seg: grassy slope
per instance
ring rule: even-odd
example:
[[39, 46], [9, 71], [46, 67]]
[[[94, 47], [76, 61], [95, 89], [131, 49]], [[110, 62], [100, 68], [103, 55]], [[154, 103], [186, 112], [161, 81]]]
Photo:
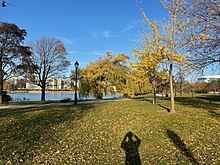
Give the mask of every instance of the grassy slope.
[[177, 114], [169, 114], [161, 107], [168, 107], [170, 101], [166, 100], [159, 100], [160, 106], [151, 104], [150, 102], [137, 100], [125, 101], [86, 105], [59, 107], [37, 108], [17, 110], [0, 110], [0, 159], [2, 164], [8, 163], [15, 164], [33, 164], [34, 161], [37, 164], [96, 164], [124, 164], [125, 154], [121, 147], [121, 142], [128, 131], [132, 131], [141, 141], [139, 151], [142, 164], [186, 164], [195, 163], [218, 164], [220, 161], [220, 138], [219, 134], [220, 130], [220, 99], [207, 96], [198, 98], [177, 98], [176, 105]]

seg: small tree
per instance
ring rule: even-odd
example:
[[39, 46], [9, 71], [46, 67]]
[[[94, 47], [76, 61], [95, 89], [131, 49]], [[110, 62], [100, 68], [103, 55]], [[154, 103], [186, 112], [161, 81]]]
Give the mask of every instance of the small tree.
[[163, 40], [160, 29], [160, 25], [158, 25], [156, 21], [152, 22], [150, 22], [148, 18], [145, 15], [143, 11], [142, 14], [145, 21], [147, 28], [147, 32], [144, 32], [145, 36], [140, 43], [141, 48], [137, 48], [133, 49], [133, 53], [134, 55], [138, 60], [138, 62], [136, 62], [132, 63], [132, 66], [138, 70], [138, 71], [143, 73], [149, 80], [152, 86], [153, 96], [153, 104], [156, 104], [156, 88], [158, 79], [160, 79], [158, 72], [160, 65], [160, 64], [163, 60], [165, 54], [164, 53], [164, 46], [162, 42]]
[[215, 93], [219, 91], [220, 91], [220, 80], [216, 80], [212, 81], [208, 84], [209, 90]]
[[193, 91], [197, 93], [207, 93], [208, 91], [208, 84], [204, 82], [195, 82], [193, 85]]
[[25, 76], [29, 81], [41, 87], [42, 90], [41, 101], [45, 101], [45, 97], [46, 85], [49, 79], [55, 78], [62, 74], [70, 64], [70, 63], [66, 58], [66, 50], [62, 41], [58, 39], [47, 37], [43, 37], [31, 43], [32, 53], [30, 57], [26, 59], [20, 67], [22, 69]]
[[13, 75], [17, 74], [17, 66], [23, 59], [28, 57], [28, 55], [30, 55], [29, 47], [21, 45], [24, 40], [27, 34], [25, 30], [24, 29], [20, 29], [17, 25], [9, 23], [1, 22], [0, 23], [0, 104], [4, 103], [3, 102], [3, 84], [5, 80], [9, 78]]

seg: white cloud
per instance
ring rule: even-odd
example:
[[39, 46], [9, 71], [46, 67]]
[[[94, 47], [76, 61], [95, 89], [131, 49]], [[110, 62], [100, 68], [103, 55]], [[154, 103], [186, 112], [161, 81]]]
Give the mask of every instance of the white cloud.
[[140, 21], [135, 21], [130, 23], [127, 25], [128, 26], [124, 28], [123, 31], [124, 32], [129, 31], [139, 26], [140, 25]]
[[103, 52], [98, 51], [84, 52], [68, 51], [67, 53], [70, 54], [83, 55], [97, 56], [105, 56], [106, 52], [103, 51]]
[[95, 39], [106, 38], [111, 38], [120, 37], [120, 35], [112, 34], [109, 30], [106, 30], [102, 31], [98, 31], [100, 32], [94, 31], [91, 32], [91, 36]]
[[129, 24], [124, 30], [124, 31], [128, 31], [134, 28], [135, 27], [134, 24]]
[[97, 56], [105, 56], [106, 52], [93, 51], [91, 54]]
[[103, 38], [110, 38], [111, 37], [110, 32], [111, 31], [106, 30], [101, 32], [100, 33]]
[[63, 37], [57, 37], [60, 38], [65, 44], [69, 45], [74, 44], [76, 41], [76, 39], [72, 39]]

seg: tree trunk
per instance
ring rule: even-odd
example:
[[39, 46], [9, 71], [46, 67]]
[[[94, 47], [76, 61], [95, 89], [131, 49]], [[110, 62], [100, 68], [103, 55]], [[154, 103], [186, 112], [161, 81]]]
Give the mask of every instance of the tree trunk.
[[45, 97], [46, 85], [44, 83], [42, 86], [41, 100], [41, 101], [45, 101]]
[[174, 97], [173, 82], [172, 71], [173, 67], [171, 62], [170, 67], [169, 73], [170, 83], [170, 100], [171, 98], [170, 107], [170, 111], [171, 113], [175, 113], [174, 104]]
[[3, 79], [4, 78], [0, 77], [0, 104], [3, 104]]
[[156, 98], [156, 86], [155, 81], [152, 82], [153, 94], [153, 104], [156, 104], [157, 103]]
[[177, 97], [177, 91], [175, 81], [174, 84], [174, 97]]
[[180, 96], [182, 99], [182, 92], [183, 94], [182, 85], [183, 83], [181, 78], [180, 83]]
[[3, 73], [2, 66], [2, 61], [0, 58], [0, 104], [3, 104], [3, 75], [4, 77]]
[[103, 94], [101, 93], [97, 93], [96, 95], [96, 99], [102, 99], [103, 98]]

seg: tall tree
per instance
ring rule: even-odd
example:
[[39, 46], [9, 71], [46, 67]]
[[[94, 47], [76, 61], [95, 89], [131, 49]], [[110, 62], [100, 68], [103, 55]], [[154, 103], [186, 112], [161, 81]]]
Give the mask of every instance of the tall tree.
[[181, 54], [181, 52], [183, 48], [187, 43], [183, 39], [185, 35], [186, 31], [186, 23], [179, 17], [178, 16], [182, 15], [182, 9], [186, 1], [182, 0], [172, 0], [166, 1], [168, 0], [163, 0], [162, 3], [165, 9], [166, 8], [169, 12], [169, 18], [168, 22], [164, 25], [164, 41], [166, 46], [165, 50], [165, 54], [166, 60], [164, 61], [168, 66], [169, 73], [170, 91], [170, 100], [171, 98], [170, 107], [170, 112], [173, 113], [175, 112], [174, 103], [174, 94], [173, 79], [173, 75], [174, 67], [175, 63], [183, 63], [183, 59], [187, 55]]
[[165, 47], [163, 44], [163, 37], [161, 33], [160, 25], [155, 21], [152, 22], [146, 17], [144, 12], [142, 12], [144, 20], [145, 20], [147, 32], [144, 32], [145, 36], [144, 37], [140, 43], [141, 48], [137, 48], [133, 49], [133, 53], [134, 55], [138, 60], [138, 62], [136, 62], [132, 63], [132, 66], [137, 69], [145, 75], [149, 80], [152, 86], [153, 96], [153, 103], [156, 104], [156, 93], [157, 81], [161, 78], [158, 76], [162, 74], [157, 74], [159, 73], [160, 65], [165, 57], [165, 50], [164, 52]]
[[[96, 98], [101, 99], [104, 92], [105, 93], [115, 93], [115, 87], [119, 93], [125, 88], [126, 82], [126, 75], [128, 71], [126, 64], [129, 57], [128, 55], [124, 54], [115, 55], [110, 52], [107, 52], [107, 54], [105, 58], [100, 58], [96, 61], [91, 63], [84, 68], [79, 69], [80, 81], [79, 85], [80, 89], [80, 93], [85, 94], [91, 94], [95, 96]], [[74, 74], [72, 74], [72, 79], [74, 79]]]
[[61, 75], [66, 69], [70, 64], [70, 63], [66, 58], [66, 50], [62, 41], [58, 39], [49, 37], [43, 37], [39, 39], [38, 39], [30, 44], [32, 52], [31, 56], [20, 66], [26, 78], [34, 84], [40, 86], [42, 90], [41, 101], [45, 101], [45, 97], [46, 85], [49, 79], [55, 78]]
[[3, 100], [2, 96], [3, 88], [3, 82], [11, 76], [17, 74], [16, 66], [25, 58], [29, 56], [30, 54], [29, 47], [21, 45], [24, 40], [27, 34], [25, 30], [24, 29], [20, 29], [17, 25], [10, 23], [0, 22], [0, 104], [2, 104]]

